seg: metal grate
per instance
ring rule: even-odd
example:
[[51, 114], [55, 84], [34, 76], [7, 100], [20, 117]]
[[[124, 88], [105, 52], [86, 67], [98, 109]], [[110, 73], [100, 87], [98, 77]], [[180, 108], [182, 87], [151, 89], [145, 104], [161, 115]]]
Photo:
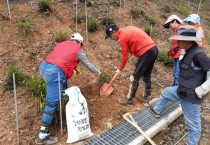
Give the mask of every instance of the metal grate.
[[[111, 129], [105, 131], [97, 136], [92, 137], [90, 140], [83, 144], [84, 145], [127, 145], [138, 137], [140, 136], [140, 135], [139, 131], [134, 128], [131, 124], [124, 120], [122, 122], [115, 126]], [[141, 129], [145, 131], [161, 120], [161, 119], [165, 117], [173, 111], [177, 109], [179, 106], [179, 102], [169, 102], [166, 107], [168, 109], [164, 111], [161, 116], [163, 117], [159, 118], [154, 118], [150, 112], [148, 107], [144, 109], [139, 112], [132, 114], [132, 116], [141, 128]], [[154, 103], [150, 106], [154, 106], [155, 103]]]

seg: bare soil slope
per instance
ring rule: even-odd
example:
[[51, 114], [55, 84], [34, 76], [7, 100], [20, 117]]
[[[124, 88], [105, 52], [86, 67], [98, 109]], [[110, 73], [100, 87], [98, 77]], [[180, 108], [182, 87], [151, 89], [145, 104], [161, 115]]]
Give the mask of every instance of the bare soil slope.
[[[15, 1], [13, 0], [10, 1], [11, 21], [9, 19], [6, 1], [0, 0], [0, 66], [1, 64], [0, 79], [1, 86], [0, 93], [0, 144], [8, 145], [12, 145], [16, 144], [16, 132], [15, 113], [13, 91], [6, 91], [3, 87], [7, 66], [13, 62], [17, 62], [22, 71], [31, 76], [35, 71], [38, 72], [39, 64], [44, 58], [53, 48], [55, 44], [55, 33], [59, 30], [64, 30], [71, 34], [77, 31], [81, 33], [86, 39], [84, 49], [90, 61], [99, 68], [112, 74], [119, 64], [119, 59], [120, 53], [118, 43], [110, 40], [104, 40], [104, 25], [100, 26], [98, 31], [91, 33], [86, 38], [85, 26], [85, 22], [78, 24], [78, 30], [74, 22], [75, 6], [75, 1], [60, 0], [52, 1], [52, 6], [55, 13], [46, 14], [38, 12], [37, 9], [38, 0]], [[97, 76], [91, 73], [81, 65], [78, 67], [81, 69], [82, 75], [79, 77], [74, 76], [68, 82], [68, 86], [79, 86], [88, 103], [91, 128], [95, 135], [108, 128], [109, 124], [116, 125], [121, 119], [122, 112], [126, 111], [133, 112], [140, 110], [145, 106], [135, 100], [133, 107], [125, 107], [115, 103], [118, 98], [126, 96], [129, 88], [129, 76], [133, 71], [136, 59], [131, 56], [125, 68], [119, 77], [115, 80], [113, 85], [115, 89], [112, 95], [108, 97], [100, 96], [99, 93], [100, 88]], [[156, 23], [153, 27], [152, 37], [155, 41], [159, 49], [167, 49], [170, 45], [167, 39], [171, 34], [161, 27], [169, 13], [167, 15], [163, 10], [166, 1], [150, 0], [152, 1], [126, 1], [122, 8], [116, 7], [109, 4], [117, 24], [122, 27], [132, 24], [143, 29], [150, 23], [144, 18], [131, 19], [130, 9], [135, 6], [141, 7], [145, 13], [154, 18]], [[17, 87], [17, 93], [19, 120], [19, 124], [20, 144], [25, 145], [29, 144], [34, 145], [34, 139], [39, 130], [41, 117], [37, 113], [37, 103], [32, 99], [29, 91], [24, 87]], [[165, 66], [160, 62], [156, 62], [152, 78], [152, 98], [157, 98], [163, 88], [172, 84], [172, 67]], [[102, 19], [106, 13], [108, 1], [94, 1], [92, 6], [88, 8], [88, 14]], [[19, 29], [18, 25], [22, 20], [30, 18], [35, 24], [35, 31], [26, 37], [24, 33]], [[60, 128], [57, 124], [52, 127], [52, 135], [57, 135], [60, 139], [60, 145], [66, 144], [67, 135], [66, 126], [64, 128], [64, 135], [60, 136]], [[210, 120], [209, 115], [209, 100], [205, 105], [207, 111], [204, 115], [206, 128], [210, 128], [209, 124]], [[209, 9], [201, 10], [204, 29], [210, 21], [206, 13]], [[201, 145], [206, 145], [209, 141], [209, 136], [203, 136]], [[141, 96], [144, 87], [141, 82], [137, 95]], [[80, 1], [78, 6], [80, 11], [84, 11], [84, 2]], [[164, 135], [159, 135], [154, 140], [160, 143]], [[181, 6], [184, 1], [180, 1], [173, 4]], [[207, 38], [206, 48], [210, 48], [209, 43]], [[195, 12], [195, 8], [189, 12]], [[189, 3], [185, 2], [186, 6]], [[81, 144], [81, 142], [74, 144]]]

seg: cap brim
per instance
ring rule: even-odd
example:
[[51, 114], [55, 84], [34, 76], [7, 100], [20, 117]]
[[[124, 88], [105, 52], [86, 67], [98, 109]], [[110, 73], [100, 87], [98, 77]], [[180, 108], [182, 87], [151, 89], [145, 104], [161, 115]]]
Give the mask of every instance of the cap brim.
[[198, 24], [195, 20], [190, 18], [187, 18], [183, 20], [184, 23], [188, 23], [191, 22], [195, 24]]
[[179, 35], [176, 35], [171, 37], [170, 36], [169, 40], [177, 40], [190, 41], [196, 41], [196, 37], [183, 36]]
[[165, 28], [169, 28], [170, 22], [166, 23], [162, 26]]

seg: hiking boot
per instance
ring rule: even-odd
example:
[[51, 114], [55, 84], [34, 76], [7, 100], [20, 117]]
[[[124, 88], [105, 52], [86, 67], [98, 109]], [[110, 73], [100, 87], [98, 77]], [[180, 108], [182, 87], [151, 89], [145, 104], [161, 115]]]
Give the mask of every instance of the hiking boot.
[[51, 145], [59, 143], [58, 142], [58, 138], [57, 137], [53, 137], [49, 135], [44, 138], [45, 139], [40, 139], [39, 136], [38, 134], [35, 140], [36, 145], [37, 144], [41, 144], [42, 145], [42, 144], [47, 145]]
[[117, 102], [122, 105], [127, 106], [132, 106], [133, 104], [133, 103], [132, 99], [128, 99], [124, 97], [125, 98], [119, 98]]
[[142, 101], [145, 107], [146, 105], [146, 108], [149, 104], [149, 101], [147, 97], [143, 97]]
[[156, 118], [160, 118], [161, 117], [160, 114], [156, 113], [152, 107], [150, 106], [149, 110], [152, 115]]

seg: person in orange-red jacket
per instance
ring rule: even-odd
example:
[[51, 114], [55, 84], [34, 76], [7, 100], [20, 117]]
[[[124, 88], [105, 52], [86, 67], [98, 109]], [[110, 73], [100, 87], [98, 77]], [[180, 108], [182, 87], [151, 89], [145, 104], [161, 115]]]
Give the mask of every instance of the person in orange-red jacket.
[[[177, 40], [171, 40], [171, 47], [169, 51], [168, 50], [168, 55], [174, 59], [173, 68], [173, 74], [174, 80], [172, 86], [178, 86], [179, 82], [180, 72], [179, 62], [180, 52], [183, 52], [185, 50], [180, 51], [182, 50], [179, 48]], [[168, 28], [169, 28], [173, 31], [173, 35], [176, 35], [177, 33], [177, 31], [180, 26], [182, 26], [183, 22], [177, 15], [171, 15], [166, 21], [163, 26], [163, 27], [167, 29]]]
[[[105, 30], [106, 34], [106, 40], [109, 36], [112, 40], [118, 41], [121, 51], [121, 59], [120, 64], [116, 72], [119, 74], [124, 68], [128, 59], [129, 53], [134, 56], [138, 57], [138, 58], [135, 69], [133, 73], [130, 77], [130, 81], [131, 83], [129, 92], [127, 96], [127, 98], [120, 98], [118, 101], [119, 104], [131, 106], [133, 104], [132, 99], [136, 96], [136, 92], [138, 88], [140, 78], [143, 76], [145, 84], [145, 91], [143, 97], [143, 104], [148, 107], [148, 102], [149, 102], [148, 98], [151, 94], [151, 75], [158, 52], [155, 42], [142, 30], [134, 26], [127, 26], [126, 28], [122, 28], [120, 29], [117, 25], [113, 24], [111, 24], [106, 26]], [[139, 100], [139, 97], [137, 97], [137, 100]]]

